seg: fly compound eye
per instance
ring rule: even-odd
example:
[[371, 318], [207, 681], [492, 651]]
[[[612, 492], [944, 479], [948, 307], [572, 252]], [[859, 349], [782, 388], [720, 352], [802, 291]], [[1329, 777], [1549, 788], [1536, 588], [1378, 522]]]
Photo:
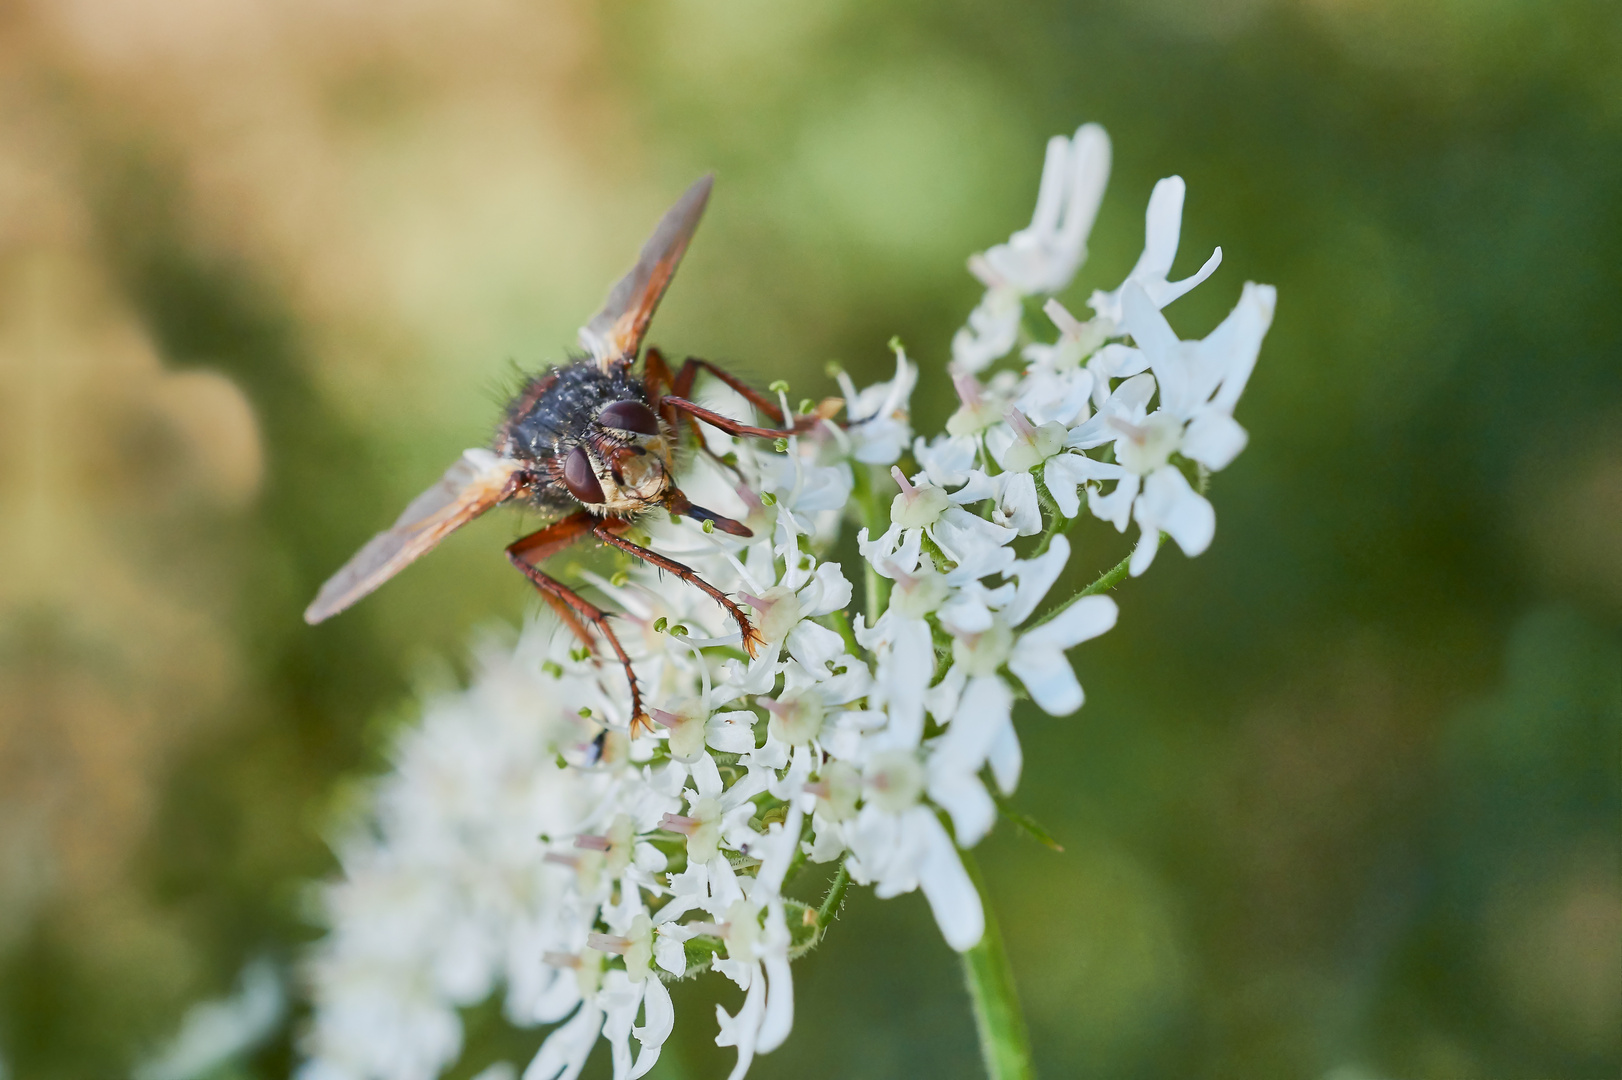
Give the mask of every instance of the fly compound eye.
[[565, 459], [563, 470], [563, 482], [570, 492], [580, 501], [591, 504], [599, 504], [605, 501], [603, 489], [593, 469], [589, 456], [583, 447], [576, 446]]
[[608, 405], [598, 414], [598, 422], [605, 427], [651, 436], [655, 436], [660, 433], [657, 419], [651, 409], [642, 403], [634, 401], [622, 401]]

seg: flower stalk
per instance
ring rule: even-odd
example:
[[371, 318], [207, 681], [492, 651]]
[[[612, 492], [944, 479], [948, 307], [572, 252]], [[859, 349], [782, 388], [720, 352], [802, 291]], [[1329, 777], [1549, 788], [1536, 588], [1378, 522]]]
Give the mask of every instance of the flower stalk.
[[965, 979], [973, 1007], [978, 1038], [987, 1075], [990, 1080], [1027, 1080], [1034, 1076], [1028, 1034], [999, 926], [993, 912], [983, 875], [971, 854], [965, 850], [962, 854], [964, 866], [975, 886], [985, 913], [985, 928], [980, 943], [960, 955]]

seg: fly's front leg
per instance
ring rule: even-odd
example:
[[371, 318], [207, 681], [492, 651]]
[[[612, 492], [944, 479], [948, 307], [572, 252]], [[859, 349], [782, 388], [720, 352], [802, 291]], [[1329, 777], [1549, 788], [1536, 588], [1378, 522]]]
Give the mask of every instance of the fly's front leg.
[[784, 415], [779, 404], [744, 381], [712, 363], [699, 358], [688, 358], [672, 383], [670, 393], [677, 398], [690, 398], [698, 374], [701, 370], [710, 373], [746, 399], [752, 405], [779, 425], [784, 422]]
[[[769, 429], [754, 427], [724, 418], [740, 429], [735, 431], [714, 421], [720, 415], [691, 403], [691, 396], [698, 374], [702, 371], [714, 376], [747, 400], [752, 406], [779, 425], [786, 423], [784, 413], [778, 402], [719, 366], [699, 358], [688, 358], [672, 382], [668, 398], [671, 408], [685, 412], [691, 417], [703, 420], [730, 434], [749, 434], [758, 437], [776, 437], [807, 432], [823, 419], [831, 419], [842, 405], [841, 398], [828, 398], [819, 404], [807, 415], [797, 418], [792, 428]], [[660, 366], [669, 371], [660, 357]]]
[[628, 521], [612, 519], [598, 521], [593, 532], [601, 541], [618, 548], [660, 569], [673, 574], [683, 581], [700, 589], [722, 606], [735, 621], [741, 633], [743, 646], [751, 658], [756, 657], [765, 640], [749, 620], [748, 616], [724, 593], [704, 580], [688, 566], [625, 539], [621, 533], [631, 525]]
[[632, 716], [630, 727], [633, 736], [637, 733], [639, 725], [648, 726], [650, 722], [644, 710], [634, 670], [630, 660], [608, 621], [608, 614], [559, 581], [540, 570], [538, 564], [594, 532], [599, 520], [586, 511], [580, 511], [516, 541], [506, 549], [509, 560], [526, 576], [577, 635], [591, 648], [592, 642], [583, 625], [589, 622], [608, 644], [619, 660], [629, 686]]

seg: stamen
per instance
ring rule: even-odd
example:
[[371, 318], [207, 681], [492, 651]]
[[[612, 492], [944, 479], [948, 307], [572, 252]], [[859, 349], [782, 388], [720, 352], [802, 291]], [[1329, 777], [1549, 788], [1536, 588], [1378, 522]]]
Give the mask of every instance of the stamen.
[[1085, 326], [1078, 320], [1055, 298], [1050, 298], [1043, 307], [1044, 312], [1063, 334], [1074, 339], [1079, 338]]
[[608, 837], [596, 835], [580, 835], [575, 838], [574, 847], [602, 851], [608, 851], [613, 845]]
[[1108, 418], [1107, 423], [1130, 438], [1139, 445], [1144, 445], [1147, 441], [1150, 432], [1145, 428], [1113, 416]]
[[994, 288], [1006, 284], [1006, 279], [995, 270], [984, 256], [977, 253], [968, 259], [968, 268], [972, 275], [989, 288]]
[[684, 928], [690, 930], [696, 935], [723, 937], [729, 932], [731, 927], [731, 923], [720, 923], [705, 921], [691, 922], [682, 924]]
[[911, 497], [915, 496], [917, 489], [909, 481], [898, 465], [892, 465], [891, 474], [900, 487], [904, 496]]
[[660, 829], [691, 836], [703, 823], [697, 819], [681, 815], [667, 813], [662, 816], [660, 823]]
[[675, 728], [681, 723], [683, 718], [675, 714], [656, 708], [651, 708], [650, 714], [655, 723], [667, 728]]
[[1024, 415], [1015, 407], [1010, 407], [1004, 418], [1014, 430], [1016, 434], [1027, 441], [1033, 440], [1036, 434], [1036, 429]]
[[763, 613], [767, 612], [772, 606], [772, 602], [748, 593], [741, 592], [737, 595], [758, 612]]
[[543, 962], [553, 967], [578, 970], [581, 966], [581, 960], [577, 955], [550, 951], [545, 951], [542, 956]]
[[973, 374], [965, 371], [954, 370], [951, 375], [952, 381], [961, 403], [965, 408], [973, 410], [979, 407], [982, 403], [983, 397], [980, 384]]
[[564, 866], [577, 871], [579, 870], [581, 860], [579, 855], [560, 852], [548, 852], [543, 855], [543, 862]]
[[820, 779], [806, 783], [803, 787], [804, 791], [824, 800], [829, 800], [832, 796], [832, 784], [826, 779]]
[[587, 947], [603, 952], [623, 955], [628, 951], [632, 943], [628, 938], [594, 932], [587, 935]]

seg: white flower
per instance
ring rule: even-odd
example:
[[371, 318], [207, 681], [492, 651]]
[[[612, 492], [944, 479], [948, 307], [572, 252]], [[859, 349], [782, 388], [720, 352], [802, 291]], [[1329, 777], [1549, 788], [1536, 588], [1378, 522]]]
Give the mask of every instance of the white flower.
[[1049, 143], [1032, 224], [1010, 236], [1009, 240], [969, 259], [969, 269], [988, 289], [952, 342], [953, 362], [964, 372], [975, 373], [1009, 353], [1017, 340], [1024, 296], [1057, 293], [1067, 286], [1086, 257], [1086, 245], [1107, 181], [1110, 162], [1109, 139], [1101, 127], [1092, 123], [1081, 127], [1071, 139], [1056, 135]]
[[837, 377], [847, 401], [848, 435], [853, 459], [868, 464], [892, 464], [906, 450], [911, 436], [909, 421], [910, 396], [917, 382], [918, 368], [909, 361], [899, 342], [893, 342], [897, 370], [890, 381], [869, 386], [858, 393], [846, 373], [839, 371]]
[[1017, 288], [996, 274], [980, 256], [970, 261], [970, 270], [988, 287], [982, 299], [970, 313], [966, 325], [958, 330], [952, 339], [951, 348], [954, 365], [966, 372], [975, 374], [1010, 352], [1017, 341], [1022, 312], [1022, 296]]
[[957, 492], [950, 494], [931, 484], [913, 485], [897, 467], [891, 473], [901, 490], [891, 503], [891, 527], [877, 538], [870, 538], [865, 528], [858, 532], [858, 550], [882, 575], [896, 580], [913, 575], [919, 566], [922, 537], [927, 536], [946, 558], [956, 564], [958, 577], [981, 577], [1005, 567], [1014, 557], [1004, 548], [1018, 533], [1016, 529], [980, 517], [957, 504], [993, 497], [997, 486], [979, 470], [970, 471], [968, 482]]
[[873, 755], [863, 775], [868, 801], [846, 831], [851, 853], [848, 865], [856, 882], [873, 885], [879, 898], [898, 896], [921, 887], [946, 941], [952, 948], [963, 952], [978, 943], [984, 931], [984, 914], [979, 897], [946, 831], [930, 808], [919, 803], [927, 774], [911, 750], [897, 748]]
[[1146, 215], [1146, 239], [1144, 251], [1121, 287], [1109, 293], [1095, 291], [1089, 303], [1099, 317], [1123, 323], [1123, 294], [1129, 285], [1138, 285], [1158, 311], [1208, 278], [1220, 264], [1222, 254], [1219, 246], [1196, 273], [1178, 282], [1170, 282], [1167, 278], [1179, 245], [1185, 185], [1181, 177], [1173, 176], [1160, 180], [1152, 192]]
[[1067, 426], [1087, 419], [1089, 401], [1099, 375], [1092, 366], [1083, 366], [1083, 361], [1094, 354], [1115, 332], [1114, 322], [1101, 317], [1081, 323], [1055, 299], [1049, 299], [1043, 309], [1060, 330], [1060, 338], [1052, 344], [1033, 343], [1025, 347], [1022, 354], [1029, 362], [1018, 403], [1020, 410], [1037, 425], [1057, 421]]
[[1086, 256], [1086, 244], [1106, 186], [1110, 165], [1110, 143], [1104, 129], [1095, 123], [1081, 126], [1071, 140], [1057, 135], [1049, 141], [1035, 212], [1031, 224], [985, 253], [984, 258], [994, 272], [1024, 295], [1057, 293], [1067, 287]]
[[[1139, 374], [1123, 382], [1092, 420], [1069, 433], [1069, 445], [1085, 448], [1110, 442], [1125, 476], [1110, 495], [1089, 495], [1094, 514], [1124, 529], [1129, 511], [1143, 531], [1129, 566], [1133, 577], [1143, 574], [1153, 560], [1163, 531], [1190, 557], [1204, 552], [1214, 536], [1215, 514], [1208, 500], [1194, 489], [1171, 458], [1177, 453], [1214, 472], [1231, 463], [1248, 438], [1231, 413], [1250, 374], [1272, 316], [1275, 294], [1271, 287], [1248, 284], [1233, 312], [1202, 342], [1180, 342], [1155, 304], [1135, 282], [1122, 289], [1123, 327], [1134, 336], [1154, 375]], [[1150, 414], [1146, 406], [1158, 383], [1161, 407]]]

